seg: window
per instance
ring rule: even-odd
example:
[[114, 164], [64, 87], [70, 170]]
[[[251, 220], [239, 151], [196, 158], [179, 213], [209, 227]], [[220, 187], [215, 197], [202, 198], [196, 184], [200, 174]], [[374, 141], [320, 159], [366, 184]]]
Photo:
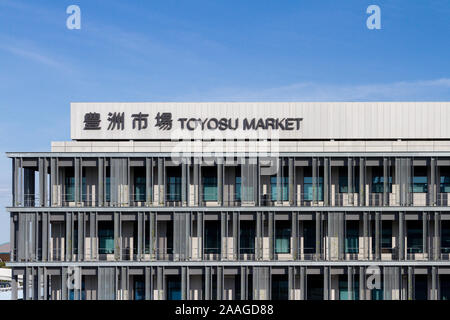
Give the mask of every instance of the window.
[[134, 171], [134, 200], [140, 202], [144, 202], [146, 199], [146, 183], [145, 168], [136, 167]]
[[[372, 179], [371, 192], [374, 193], [383, 193], [384, 189], [384, 180], [383, 167], [372, 167]], [[388, 170], [388, 188], [387, 192], [391, 193], [392, 191], [392, 176]]]
[[273, 275], [272, 278], [272, 297], [271, 295], [272, 300], [288, 300], [288, 281], [287, 276], [283, 275]]
[[442, 167], [440, 170], [440, 192], [443, 193], [450, 193], [450, 167]]
[[286, 221], [280, 221], [275, 224], [275, 253], [290, 253], [290, 247], [291, 229], [290, 222]]
[[347, 221], [346, 235], [345, 240], [345, 252], [347, 253], [354, 254], [359, 252], [359, 221]]
[[356, 277], [354, 277], [352, 282], [353, 286], [352, 290], [352, 294], [351, 298], [349, 295], [348, 288], [348, 276], [346, 275], [340, 275], [339, 278], [339, 300], [359, 300], [359, 279]]
[[374, 289], [370, 290], [371, 292], [371, 299], [374, 300], [384, 300], [383, 285], [383, 279], [381, 278], [382, 276], [380, 278], [380, 288], [372, 288]]
[[317, 275], [308, 275], [307, 278], [306, 285], [307, 289], [306, 292], [307, 296], [307, 300], [323, 300], [323, 282], [324, 284], [323, 276]]
[[254, 254], [255, 250], [255, 223], [252, 221], [241, 221], [240, 224], [240, 253], [243, 254]]
[[446, 220], [447, 221], [441, 221], [441, 252], [444, 253], [450, 253], [450, 221]]
[[428, 184], [427, 167], [425, 166], [421, 166], [417, 167], [412, 168], [414, 172], [413, 181], [412, 192], [417, 193], [427, 193], [428, 189]]
[[114, 252], [114, 222], [99, 222], [98, 225], [99, 250], [99, 254], [113, 254]]
[[203, 175], [202, 179], [203, 191], [203, 200], [206, 201], [217, 201], [218, 197], [217, 190], [217, 171], [215, 167], [206, 167], [202, 168]]
[[[315, 200], [318, 201], [323, 201], [323, 176], [320, 176], [316, 177], [316, 190], [313, 189], [313, 183], [314, 183], [312, 175], [312, 169], [313, 168], [309, 167], [305, 169], [304, 176], [304, 200], [311, 201]], [[320, 175], [322, 170], [323, 173], [323, 169], [319, 171], [319, 175]], [[314, 193], [315, 190], [315, 195]]]
[[[64, 183], [65, 187], [65, 191], [64, 200], [67, 202], [74, 202], [75, 200], [75, 182], [74, 169], [75, 168], [71, 167], [70, 168], [66, 168], [65, 173]], [[82, 175], [81, 182], [82, 183], [81, 190], [81, 201], [87, 201], [87, 190], [86, 177]]]
[[237, 201], [241, 201], [241, 178], [240, 176], [236, 176], [235, 179], [235, 189], [236, 191], [235, 196], [235, 200]]
[[450, 275], [439, 275], [440, 283], [440, 296], [441, 300], [450, 300]]
[[[81, 295], [81, 298], [79, 295], [79, 300], [86, 300], [86, 293], [85, 286], [85, 282], [82, 276], [82, 280], [81, 283], [82, 287], [80, 291]], [[75, 290], [78, 290], [76, 289], [69, 289], [69, 295], [68, 300], [75, 300]]]
[[[289, 187], [288, 177], [281, 177], [281, 201], [288, 201]], [[278, 201], [277, 178], [276, 176], [272, 176], [270, 177], [271, 191], [271, 200], [274, 201]]]
[[110, 202], [111, 200], [111, 184], [110, 171], [110, 167], [106, 167], [106, 173], [105, 190], [105, 200], [106, 202]]
[[414, 287], [414, 300], [427, 300], [427, 293], [428, 287], [427, 282], [427, 275], [417, 275], [415, 276]]
[[167, 201], [181, 201], [181, 169], [179, 168], [168, 168], [167, 173], [167, 191], [166, 198], [167, 196]]
[[181, 300], [181, 284], [180, 277], [178, 276], [167, 276], [167, 299], [170, 300]]
[[316, 247], [315, 249], [316, 243], [316, 238], [315, 240], [316, 235], [315, 222], [313, 221], [303, 221], [303, 227], [304, 247], [304, 253], [306, 254], [311, 253], [315, 253]]
[[145, 300], [145, 284], [144, 280], [142, 276], [134, 276], [134, 300]]
[[407, 221], [407, 249], [408, 253], [422, 253], [423, 251], [423, 242], [422, 231], [423, 233], [422, 226], [422, 221]]
[[[380, 238], [381, 243], [380, 246], [381, 252], [386, 251], [390, 254], [392, 247], [392, 221], [382, 221], [381, 224], [381, 240]], [[372, 253], [375, 253], [376, 249], [376, 243], [375, 226], [375, 222], [371, 224], [371, 233], [372, 249]]]
[[76, 221], [74, 222], [73, 237], [73, 254], [78, 254], [78, 221]]
[[167, 254], [173, 254], [173, 242], [174, 238], [173, 233], [173, 221], [170, 221], [166, 222], [166, 232], [167, 250]]
[[[346, 167], [339, 167], [339, 192], [341, 193], [345, 193], [349, 192], [348, 187], [348, 168]], [[353, 177], [352, 190], [353, 193], [358, 193], [359, 191], [359, 169], [358, 171], [355, 167], [352, 176]]]
[[381, 239], [381, 246], [382, 250], [384, 248], [391, 249], [392, 247], [392, 221], [384, 221], [383, 223], [382, 221], [381, 234], [382, 232]]
[[205, 223], [205, 247], [204, 249], [206, 254], [219, 254], [221, 250], [220, 239], [221, 239], [220, 224], [218, 221], [208, 221], [206, 222]]
[[75, 200], [75, 184], [74, 169], [75, 168], [71, 167], [70, 168], [66, 168], [65, 173], [64, 186], [65, 184], [65, 196], [64, 198], [66, 202], [74, 202]]

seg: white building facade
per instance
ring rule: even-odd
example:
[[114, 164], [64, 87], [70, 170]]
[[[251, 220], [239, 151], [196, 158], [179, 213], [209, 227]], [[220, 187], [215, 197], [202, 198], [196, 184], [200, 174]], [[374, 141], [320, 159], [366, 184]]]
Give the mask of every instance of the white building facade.
[[11, 256], [13, 299], [17, 298], [17, 278], [23, 277], [23, 299], [115, 299], [119, 300], [202, 299], [380, 300], [415, 299], [445, 300], [450, 298], [450, 128], [450, 103], [376, 103], [256, 103], [71, 103], [71, 142], [52, 142], [51, 152], [8, 152], [12, 162], [13, 204], [8, 208], [11, 218]]

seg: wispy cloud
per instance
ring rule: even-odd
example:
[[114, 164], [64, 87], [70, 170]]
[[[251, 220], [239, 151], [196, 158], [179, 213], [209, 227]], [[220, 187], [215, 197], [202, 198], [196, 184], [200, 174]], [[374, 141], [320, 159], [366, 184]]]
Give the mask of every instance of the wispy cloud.
[[450, 100], [450, 78], [439, 78], [441, 79], [413, 81], [404, 81], [389, 83], [361, 84], [331, 84], [312, 82], [302, 82], [284, 86], [258, 89], [234, 88], [216, 88], [208, 92], [194, 93], [187, 96], [180, 97], [176, 100], [203, 101], [435, 101]]
[[37, 52], [35, 48], [31, 48], [19, 47], [12, 45], [2, 45], [0, 48], [15, 55], [25, 58], [44, 65], [59, 68], [64, 67], [61, 63], [54, 59], [41, 53]]

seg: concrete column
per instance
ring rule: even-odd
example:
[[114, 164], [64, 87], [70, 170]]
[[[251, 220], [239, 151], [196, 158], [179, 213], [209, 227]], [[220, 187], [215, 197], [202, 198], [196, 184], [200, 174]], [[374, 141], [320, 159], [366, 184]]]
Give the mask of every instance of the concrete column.
[[327, 157], [325, 157], [324, 160], [324, 206], [329, 206], [330, 204], [330, 190], [331, 192], [330, 184], [331, 168], [330, 163], [330, 159]]
[[200, 200], [199, 196], [200, 192], [199, 175], [199, 166], [195, 159], [194, 160], [193, 168], [194, 180], [194, 205], [199, 206], [200, 206]]
[[211, 267], [205, 267], [205, 300], [211, 300]]
[[384, 157], [383, 160], [383, 206], [387, 206], [389, 203], [389, 185], [388, 166], [388, 158]]
[[186, 178], [188, 167], [187, 169], [187, 165], [184, 160], [181, 163], [181, 169], [182, 173], [181, 178], [181, 196], [182, 206], [186, 206], [187, 204], [187, 193], [189, 192], [188, 188], [187, 177]]
[[223, 274], [224, 272], [223, 267], [219, 266], [217, 266], [216, 269], [217, 291], [217, 300], [222, 300], [223, 298], [223, 280], [224, 282]]
[[366, 169], [365, 160], [364, 158], [360, 158], [359, 169], [360, 170], [359, 175], [359, 202], [360, 206], [365, 206], [366, 204], [366, 194], [365, 190], [366, 176]]
[[292, 240], [293, 246], [292, 244], [292, 249], [293, 259], [296, 260], [298, 259], [298, 253], [299, 249], [298, 242], [298, 212], [292, 212], [291, 217], [292, 227], [291, 225]]
[[146, 205], [148, 206], [152, 204], [153, 200], [153, 158], [146, 157], [146, 162]]
[[315, 236], [316, 240], [316, 251], [315, 249], [316, 256], [316, 260], [320, 260], [321, 258], [321, 240], [322, 234], [321, 236], [322, 222], [322, 216], [321, 212], [316, 212], [316, 232]]
[[423, 234], [422, 240], [423, 244], [423, 253], [426, 254], [428, 253], [428, 249], [427, 242], [428, 238], [427, 234], [428, 226], [427, 212], [423, 212], [422, 214]]
[[10, 261], [13, 262], [16, 260], [16, 249], [17, 249], [15, 241], [16, 235], [14, 218], [14, 214], [12, 213], [10, 213]]
[[364, 212], [363, 215], [363, 241], [364, 259], [369, 259], [370, 255], [369, 246], [369, 240], [368, 227], [369, 223], [368, 212]]
[[50, 198], [50, 202], [51, 206], [56, 206], [58, 202], [57, 201], [57, 193], [55, 189], [57, 182], [56, 175], [57, 171], [56, 166], [56, 158], [50, 158], [50, 193], [49, 191]]
[[261, 191], [262, 187], [261, 182], [261, 170], [260, 157], [257, 157], [256, 159], [257, 163], [256, 168], [257, 173], [256, 174], [256, 180], [255, 178], [256, 184], [256, 189], [255, 187], [256, 195], [255, 203], [257, 206], [261, 206]]
[[163, 173], [164, 167], [164, 159], [162, 158], [158, 158], [158, 204], [163, 206], [165, 201], [163, 192], [164, 180], [164, 171]]
[[83, 261], [84, 259], [84, 213], [78, 213], [78, 253], [77, 255], [78, 259], [76, 260], [80, 261]]
[[233, 235], [233, 259], [235, 260], [239, 260], [240, 256], [239, 247], [240, 230], [239, 229], [239, 212], [234, 212], [232, 213], [233, 217], [233, 222], [232, 226], [233, 230], [232, 229]]
[[18, 189], [19, 179], [19, 159], [13, 157], [12, 162], [12, 171], [11, 169], [12, 175], [12, 206], [18, 206], [20, 205], [20, 201]]
[[153, 260], [154, 259], [153, 255], [155, 254], [154, 245], [155, 247], [154, 240], [155, 235], [156, 237], [155, 220], [155, 213], [151, 212], [149, 212], [148, 215], [148, 220], [149, 244], [148, 242], [149, 250], [150, 260]]
[[18, 298], [18, 276], [14, 274], [14, 270], [12, 271], [11, 284], [11, 300], [17, 300]]
[[325, 300], [329, 300], [330, 298], [330, 267], [325, 266], [323, 269], [324, 279], [324, 288], [323, 292], [324, 296], [323, 299]]
[[348, 157], [347, 167], [348, 185], [348, 198], [349, 204], [353, 205], [353, 163], [353, 158]]
[[256, 260], [258, 260], [262, 259], [263, 255], [262, 248], [262, 241], [261, 229], [262, 231], [261, 224], [262, 226], [261, 212], [257, 212], [256, 215], [257, 220], [256, 223]]
[[227, 248], [226, 241], [224, 241], [226, 236], [227, 217], [227, 213], [221, 211], [220, 216], [221, 221], [220, 219], [221, 234], [220, 239], [221, 243], [220, 248], [221, 246], [220, 255], [220, 260], [228, 259], [227, 258]]
[[[269, 259], [272, 260], [274, 259], [274, 251], [275, 244], [274, 246], [275, 240], [275, 213], [271, 211], [269, 212], [268, 213], [268, 223], [269, 251]], [[257, 237], [257, 241], [259, 241], [258, 239]]]
[[45, 158], [39, 158], [39, 181], [40, 201], [40, 206], [46, 206], [46, 168], [45, 164], [46, 164]]
[[77, 205], [81, 202], [81, 179], [80, 164], [80, 160], [79, 158], [75, 158], [74, 160], [74, 164], [75, 184], [75, 201]]
[[61, 300], [67, 300], [68, 298], [67, 279], [67, 267], [62, 267], [61, 270]]
[[295, 196], [294, 177], [295, 173], [294, 164], [294, 158], [290, 157], [289, 156], [288, 163], [288, 175], [289, 187], [288, 185], [289, 191], [289, 203], [291, 206], [295, 205], [295, 201], [296, 197]]
[[431, 173], [430, 178], [429, 199], [429, 205], [434, 206], [436, 206], [437, 199], [436, 194], [437, 189], [436, 178], [436, 158], [432, 157], [430, 163], [431, 168], [430, 169]]
[[122, 247], [121, 240], [121, 236], [120, 232], [121, 226], [121, 220], [120, 213], [118, 212], [114, 212], [114, 240], [115, 244], [114, 251], [114, 255], [116, 260], [120, 260], [121, 258], [121, 245]]
[[294, 295], [295, 284], [294, 267], [290, 266], [289, 268], [288, 266], [288, 300], [295, 300], [295, 293]]
[[300, 268], [300, 300], [306, 300], [307, 297], [306, 292], [306, 267], [302, 266]]
[[97, 213], [95, 212], [90, 212], [89, 222], [90, 246], [90, 259], [93, 260], [97, 259], [97, 233], [96, 235], [97, 227]]
[[217, 164], [217, 174], [218, 194], [218, 203], [219, 205], [223, 205], [223, 189], [224, 183], [223, 179], [224, 179], [223, 169], [224, 171], [223, 158], [219, 158], [221, 159], [217, 159], [216, 166]]
[[438, 285], [438, 268], [434, 266], [432, 267], [431, 268], [431, 287], [432, 285], [431, 294], [431, 300], [438, 300], [438, 289], [437, 291]]
[[[49, 213], [42, 213], [42, 261], [47, 261], [49, 254], [48, 250], [49, 236]], [[36, 231], [38, 234], [37, 230]]]
[[104, 158], [100, 157], [98, 159], [98, 189], [97, 193], [98, 197], [98, 206], [100, 206], [100, 207], [104, 206], [105, 196], [105, 188], [104, 184], [106, 175], [105, 174], [105, 163]]
[[435, 212], [434, 227], [434, 260], [440, 260], [441, 248], [441, 223], [440, 212]]
[[186, 300], [187, 298], [187, 288], [186, 284], [187, 280], [186, 267], [181, 267], [181, 300]]
[[414, 168], [413, 167], [412, 159], [410, 158], [406, 158], [405, 161], [405, 169], [406, 173], [405, 178], [405, 191], [404, 189], [406, 196], [406, 205], [410, 206], [413, 205], [413, 195], [410, 189], [411, 186], [412, 174]]
[[151, 278], [152, 274], [151, 273], [151, 268], [153, 267], [146, 267], [144, 268], [145, 286], [145, 300], [152, 300], [152, 297], [151, 297], [153, 289], [152, 290], [151, 283]]
[[317, 158], [312, 158], [312, 187], [313, 199], [313, 203], [317, 203], [318, 195], [318, 187], [317, 189], [318, 183], [318, 174], [317, 176], [318, 171], [318, 167]]
[[277, 158], [277, 166], [276, 181], [277, 195], [276, 193], [277, 198], [276, 200], [277, 204], [281, 204], [282, 198], [282, 189], [281, 191], [282, 183], [282, 172], [283, 158]]
[[240, 269], [240, 289], [241, 295], [240, 300], [248, 300], [248, 271], [247, 267], [243, 266], [241, 266]]
[[405, 242], [405, 238], [404, 229], [405, 231], [404, 222], [404, 212], [399, 212], [398, 216], [399, 218], [399, 242], [399, 260], [404, 260], [405, 256], [405, 245], [404, 247]]
[[68, 212], [64, 215], [66, 215], [65, 220], [66, 225], [65, 240], [65, 250], [66, 248], [65, 257], [65, 261], [70, 261], [72, 260], [73, 252], [73, 245], [72, 236], [73, 226], [72, 217], [72, 213]]
[[201, 162], [199, 159], [198, 170], [198, 193], [199, 205], [203, 205], [203, 198], [202, 181], [202, 171]]
[[142, 260], [143, 249], [143, 245], [144, 229], [145, 222], [143, 218], [143, 212], [138, 212], [137, 215], [137, 225], [138, 223], [137, 229], [138, 233], [137, 246], [137, 259], [138, 261]]
[[407, 283], [408, 281], [407, 294], [407, 299], [410, 300], [414, 300], [414, 268], [410, 266], [408, 268], [408, 278]]
[[347, 267], [347, 277], [348, 295], [348, 300], [354, 300], [353, 289], [353, 267], [349, 266], [351, 267]]
[[203, 246], [204, 240], [204, 213], [202, 212], [198, 212], [197, 215], [197, 227], [198, 251], [198, 258], [202, 260], [203, 260], [204, 244]]
[[370, 299], [366, 299], [366, 281], [365, 272], [365, 268], [364, 266], [360, 266], [359, 269], [359, 300], [368, 300]]
[[381, 216], [380, 212], [375, 212], [375, 255], [377, 260], [381, 260], [381, 250], [380, 246], [381, 242]]

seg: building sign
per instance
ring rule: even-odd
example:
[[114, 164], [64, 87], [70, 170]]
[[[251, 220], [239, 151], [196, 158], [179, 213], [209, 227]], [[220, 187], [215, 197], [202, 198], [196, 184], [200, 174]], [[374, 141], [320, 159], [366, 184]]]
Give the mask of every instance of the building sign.
[[447, 122], [450, 117], [450, 103], [441, 103], [367, 102], [363, 103], [355, 102], [319, 103], [309, 102], [239, 102], [205, 103], [71, 103], [71, 139], [76, 140], [162, 140], [256, 140], [310, 140], [310, 144], [318, 143], [311, 140], [348, 139], [448, 139], [450, 135], [450, 127]]
[[[257, 112], [250, 112], [246, 114], [241, 111], [233, 116], [228, 115], [218, 108], [212, 112], [208, 109], [203, 112], [197, 108], [191, 112], [181, 112], [172, 108], [157, 107], [152, 105], [138, 104], [139, 106], [131, 104], [133, 111], [128, 107], [119, 110], [115, 104], [99, 106], [95, 104], [72, 104], [72, 139], [78, 140], [87, 139], [106, 139], [110, 140], [119, 139], [143, 139], [180, 138], [175, 136], [181, 132], [191, 133], [196, 132], [210, 132], [217, 131], [223, 133], [223, 137], [215, 137], [218, 138], [231, 139], [246, 138], [235, 134], [252, 131], [257, 132], [266, 131], [265, 135], [256, 137], [270, 139], [266, 133], [270, 132], [278, 137], [277, 131], [282, 132], [286, 131], [301, 132], [303, 117], [294, 116], [288, 111], [285, 116], [280, 117], [280, 110], [273, 110], [273, 116], [263, 117], [258, 117]], [[181, 138], [193, 138], [189, 136], [182, 136]], [[197, 114], [202, 116], [192, 116]], [[228, 136], [227, 132], [232, 132]]]

